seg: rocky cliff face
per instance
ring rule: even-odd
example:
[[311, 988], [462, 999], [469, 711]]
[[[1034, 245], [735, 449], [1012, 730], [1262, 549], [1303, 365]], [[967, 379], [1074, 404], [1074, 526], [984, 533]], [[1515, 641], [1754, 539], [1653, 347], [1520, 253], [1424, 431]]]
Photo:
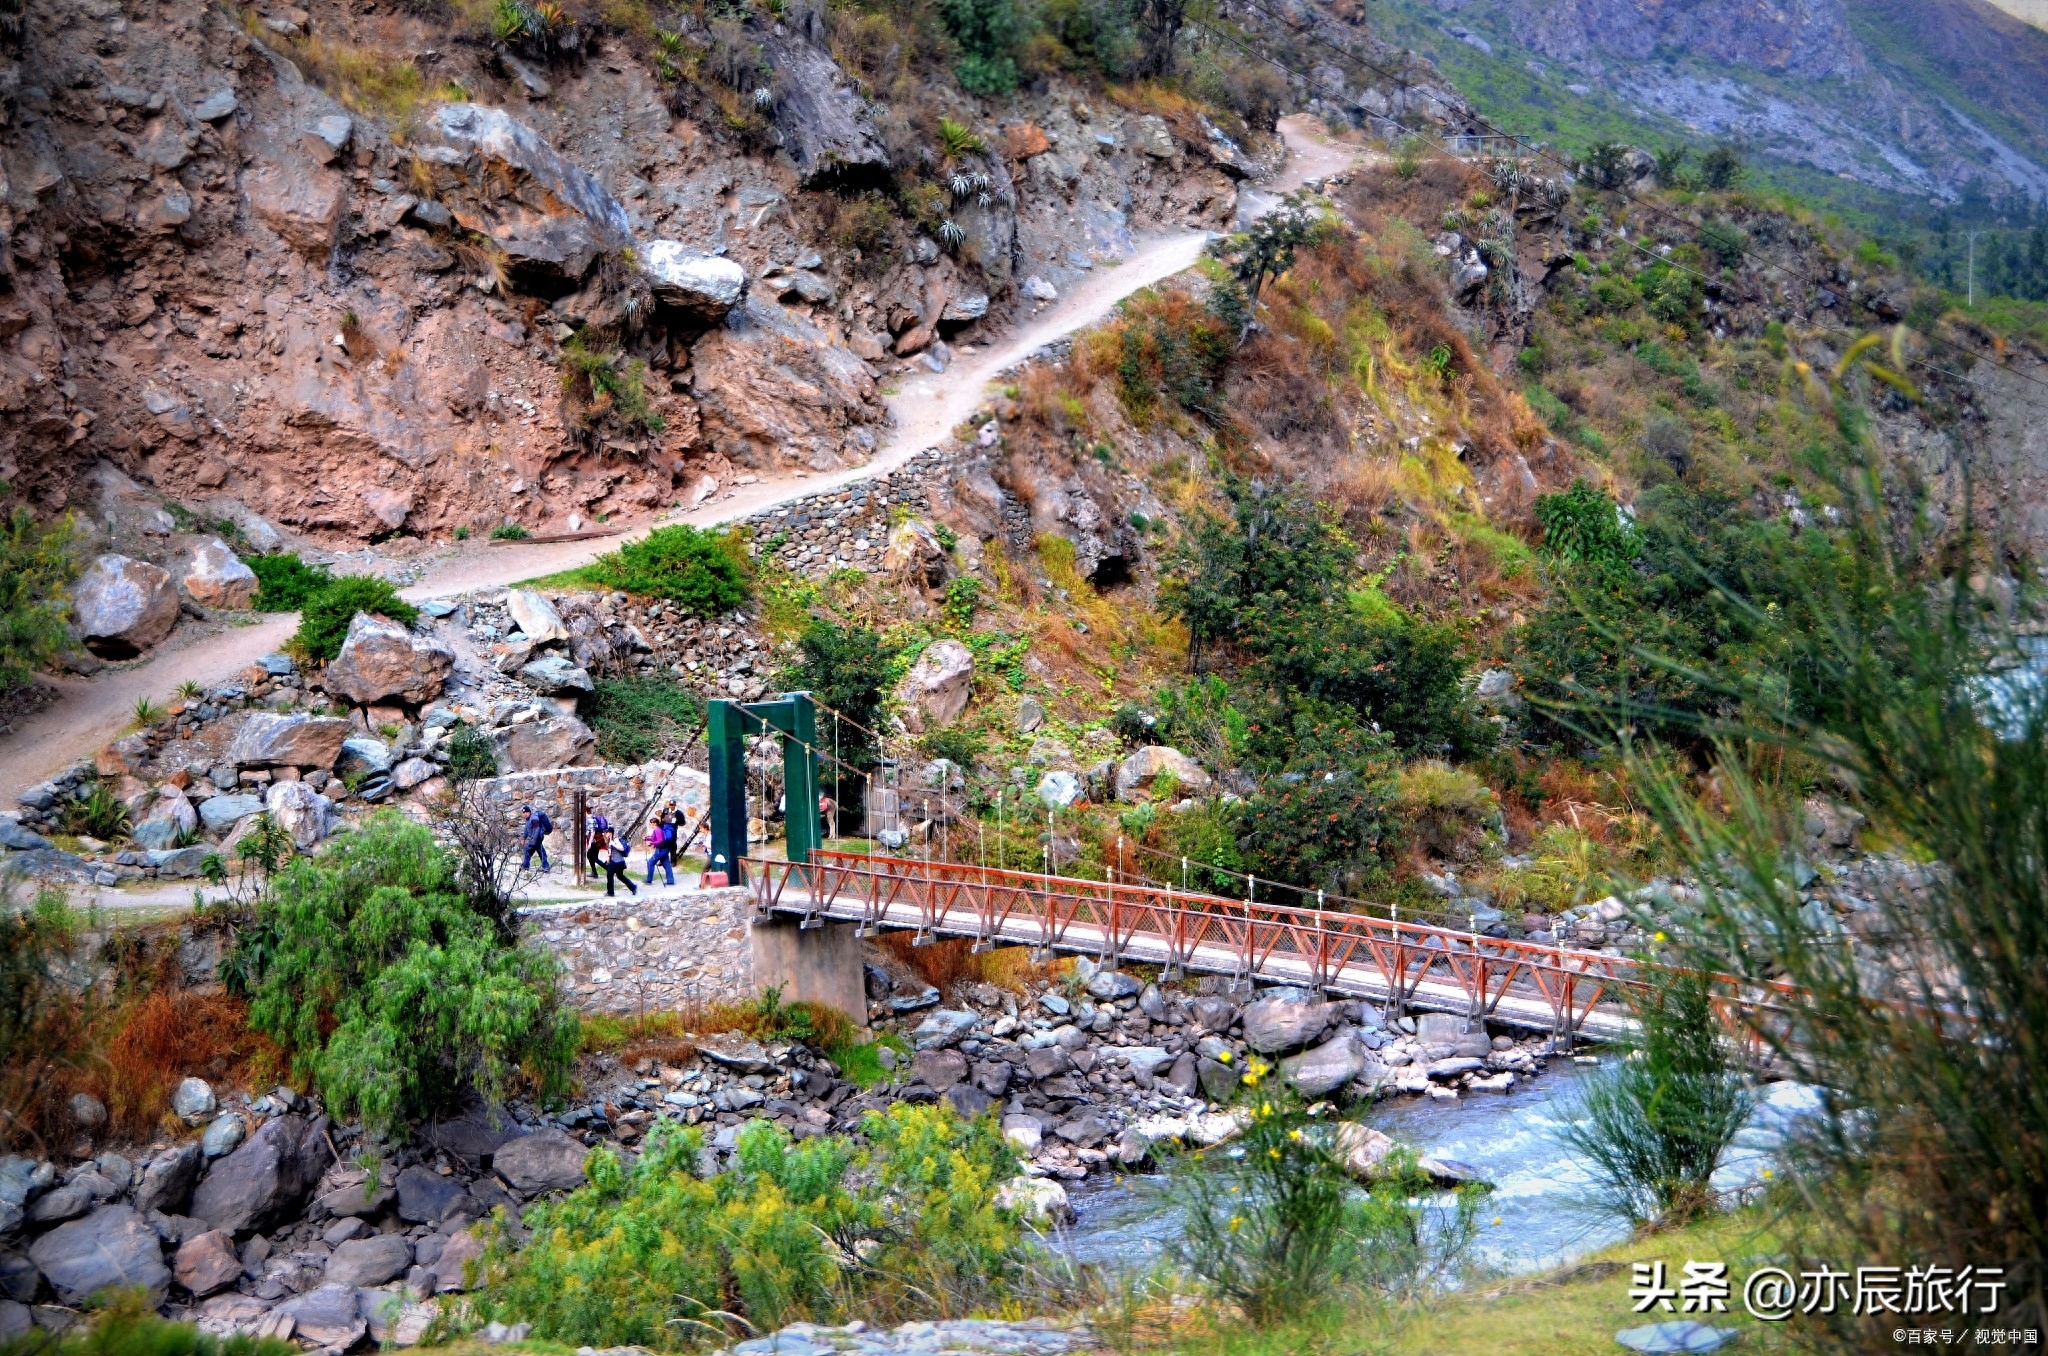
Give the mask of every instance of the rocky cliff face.
[[[1051, 91], [1019, 105], [1011, 136], [965, 105], [958, 115], [985, 129], [986, 148], [940, 164], [929, 147], [888, 145], [806, 17], [747, 31], [763, 71], [758, 129], [685, 89], [653, 38], [589, 27], [571, 57], [544, 64], [453, 23], [336, 4], [229, 11], [191, 0], [60, 0], [34, 8], [17, 49], [0, 55], [0, 478], [46, 510], [81, 501], [84, 473], [98, 461], [171, 499], [250, 510], [294, 535], [332, 544], [645, 516], [736, 472], [857, 465], [877, 449], [885, 417], [876, 380], [912, 360], [944, 366], [947, 340], [973, 339], [1128, 249], [1133, 228], [1229, 220], [1243, 166], [1148, 119]], [[905, 173], [968, 184], [943, 204], [958, 239], [900, 209], [865, 235], [833, 228], [858, 195]]]
[[1444, 35], [1444, 49], [1475, 48], [1487, 59], [1474, 76], [1496, 105], [1536, 77], [1527, 105], [1497, 112], [1515, 129], [1527, 128], [1560, 100], [1585, 100], [1594, 122], [1619, 115], [1646, 124], [1642, 135], [1732, 140], [1751, 155], [1781, 160], [1925, 201], [1955, 202], [1973, 180], [1995, 191], [2048, 195], [2048, 36], [1979, 0], [1908, 4], [1900, 0], [1804, 0], [1708, 5], [1668, 0], [1391, 0], [1404, 32], [1419, 38], [1429, 27]]

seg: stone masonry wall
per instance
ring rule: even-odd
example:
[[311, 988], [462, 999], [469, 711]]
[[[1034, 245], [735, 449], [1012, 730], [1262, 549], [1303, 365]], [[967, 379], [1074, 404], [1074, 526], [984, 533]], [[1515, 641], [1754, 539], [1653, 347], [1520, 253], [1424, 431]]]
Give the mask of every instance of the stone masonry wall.
[[[520, 773], [495, 778], [486, 783], [492, 795], [511, 808], [537, 804], [557, 826], [546, 842], [552, 856], [571, 854], [570, 840], [573, 834], [573, 792], [584, 790], [589, 814], [603, 814], [616, 827], [632, 826], [650, 801], [674, 800], [692, 817], [704, 815], [708, 804], [708, 775], [690, 767], [672, 768], [667, 764], [646, 765], [569, 767]], [[644, 826], [632, 845], [637, 856], [643, 849]], [[703, 852], [704, 839], [697, 839], [696, 851]]]
[[623, 898], [531, 906], [519, 912], [528, 937], [551, 950], [564, 964], [563, 987], [580, 1011], [621, 1015], [746, 999], [754, 994], [749, 922], [752, 891], [739, 887], [648, 899]]

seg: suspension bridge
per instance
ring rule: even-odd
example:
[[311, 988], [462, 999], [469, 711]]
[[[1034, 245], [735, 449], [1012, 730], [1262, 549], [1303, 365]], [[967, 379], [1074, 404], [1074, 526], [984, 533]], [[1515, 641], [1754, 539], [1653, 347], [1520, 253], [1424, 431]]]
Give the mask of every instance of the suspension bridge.
[[760, 916], [797, 916], [806, 928], [851, 921], [865, 934], [912, 929], [920, 939], [969, 938], [978, 949], [1021, 944], [1041, 954], [1081, 954], [1109, 965], [1139, 963], [1161, 965], [1169, 978], [1206, 973], [1372, 1001], [1389, 1009], [1441, 1011], [1571, 1037], [1617, 1037], [1632, 1029], [1626, 991], [1644, 985], [1637, 961], [1397, 920], [1127, 884], [995, 869], [972, 864], [819, 849], [802, 862], [749, 857], [746, 874]]

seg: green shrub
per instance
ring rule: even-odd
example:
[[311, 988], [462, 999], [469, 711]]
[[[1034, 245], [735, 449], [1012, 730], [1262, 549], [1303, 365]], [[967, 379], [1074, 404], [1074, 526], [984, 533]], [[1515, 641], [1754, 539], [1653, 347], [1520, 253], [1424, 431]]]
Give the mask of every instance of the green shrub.
[[[16, 508], [0, 532], [0, 693], [23, 684], [71, 644], [65, 625], [70, 608], [64, 590], [82, 572], [82, 541], [70, 516], [40, 527], [26, 508]], [[0, 480], [0, 494], [7, 486]]]
[[1665, 973], [1650, 990], [1633, 996], [1630, 1005], [1639, 1028], [1626, 1057], [1611, 1063], [1586, 1087], [1558, 1131], [1558, 1139], [1590, 1167], [1595, 1205], [1635, 1226], [1682, 1225], [1715, 1209], [1711, 1179], [1754, 1107], [1754, 1097], [1732, 1065], [1707, 976], [1698, 970]]
[[923, 735], [919, 745], [929, 757], [945, 759], [964, 769], [971, 769], [986, 747], [986, 740], [983, 734], [955, 725]]
[[66, 802], [61, 808], [59, 818], [65, 832], [110, 841], [117, 841], [126, 837], [131, 828], [131, 817], [127, 808], [104, 781], [94, 780], [86, 797]]
[[1702, 247], [1715, 257], [1723, 267], [1732, 267], [1740, 262], [1748, 246], [1748, 237], [1740, 228], [1724, 218], [1716, 218], [1706, 222], [1699, 230], [1699, 241]]
[[583, 712], [597, 737], [599, 754], [608, 762], [634, 764], [648, 762], [704, 726], [706, 709], [703, 699], [671, 676], [651, 675], [599, 680]]
[[459, 723], [452, 730], [447, 742], [448, 760], [445, 773], [452, 781], [465, 782], [494, 778], [500, 774], [498, 752], [495, 742], [479, 729], [466, 723]]
[[1017, 1285], [1029, 1257], [1014, 1216], [993, 1206], [994, 1193], [1017, 1169], [991, 1118], [963, 1122], [947, 1108], [898, 1104], [864, 1120], [869, 1144], [827, 1136], [792, 1146], [780, 1128], [759, 1119], [741, 1129], [730, 1170], [708, 1178], [698, 1174], [702, 1133], [664, 1122], [651, 1131], [641, 1157], [628, 1168], [608, 1148], [596, 1151], [586, 1169], [590, 1184], [525, 1214], [531, 1240], [522, 1247], [501, 1227], [481, 1266], [487, 1282], [473, 1297], [466, 1322], [530, 1321], [535, 1338], [573, 1344], [681, 1349], [725, 1332], [720, 1314], [732, 1314], [759, 1332], [798, 1320], [892, 1322], [913, 1317], [951, 1317], [990, 1307]]
[[246, 555], [242, 559], [257, 577], [260, 586], [252, 604], [256, 610], [274, 612], [298, 611], [315, 595], [333, 582], [333, 576], [326, 566], [305, 563], [294, 551], [265, 555]]
[[514, 541], [528, 539], [532, 534], [523, 525], [516, 523], [505, 523], [493, 528], [489, 536], [494, 540]]
[[593, 582], [640, 596], [662, 598], [679, 603], [689, 616], [711, 617], [738, 607], [750, 594], [750, 572], [743, 545], [734, 534], [712, 532], [681, 524], [654, 529], [646, 538], [626, 544], [596, 560], [584, 573]]
[[385, 1132], [476, 1095], [497, 1103], [523, 1078], [544, 1101], [565, 1095], [578, 1035], [577, 1017], [559, 1004], [555, 960], [539, 949], [509, 944], [491, 921], [464, 903], [455, 861], [429, 828], [389, 810], [370, 817], [358, 832], [336, 838], [316, 858], [297, 858], [275, 875], [224, 967], [231, 986], [249, 1000], [251, 1024], [285, 1046], [297, 1074], [314, 1080], [335, 1116], [359, 1115], [372, 1128]]
[[970, 629], [981, 599], [982, 583], [977, 576], [961, 574], [946, 582], [943, 595], [942, 614], [946, 625], [957, 632]]
[[1618, 569], [1626, 566], [1640, 548], [1635, 531], [1622, 519], [1616, 502], [1603, 491], [1584, 481], [1577, 481], [1565, 492], [1541, 495], [1536, 500], [1535, 513], [1544, 530], [1544, 548], [1566, 562]]
[[0, 1344], [0, 1356], [297, 1356], [299, 1347], [276, 1339], [237, 1335], [222, 1339], [203, 1332], [193, 1325], [165, 1320], [151, 1310], [143, 1291], [113, 1291], [105, 1305], [84, 1321], [59, 1332], [38, 1329]]
[[940, 13], [958, 49], [954, 72], [962, 87], [972, 93], [986, 95], [1006, 94], [1016, 88], [1018, 75], [1015, 54], [1020, 25], [1014, 0], [939, 0]]
[[1385, 734], [1360, 728], [1341, 708], [1304, 701], [1285, 726], [1262, 732], [1255, 757], [1268, 768], [1257, 791], [1243, 802], [1233, 820], [1237, 836], [1237, 855], [1250, 875], [1303, 888], [1355, 894], [1385, 875], [1398, 832], [1390, 741]]
[[[861, 775], [879, 765], [880, 752], [874, 733], [882, 728], [884, 695], [890, 680], [890, 655], [879, 633], [867, 627], [813, 620], [800, 636], [798, 657], [777, 675], [785, 690], [807, 690], [825, 709], [817, 714], [820, 746], [835, 751], [839, 767], [821, 763], [821, 777], [832, 778], [834, 799], [847, 806], [849, 786], [858, 794]], [[834, 721], [833, 711], [845, 719]]]
[[401, 598], [390, 582], [373, 576], [342, 576], [306, 599], [301, 608], [301, 620], [292, 642], [307, 657], [330, 661], [339, 653], [353, 618], [361, 613], [373, 613], [410, 625], [418, 618], [418, 609]]
[[1248, 1115], [1228, 1165], [1190, 1156], [1173, 1165], [1170, 1190], [1182, 1216], [1182, 1234], [1172, 1242], [1172, 1256], [1202, 1289], [1239, 1307], [1252, 1326], [1263, 1327], [1331, 1302], [1420, 1296], [1449, 1281], [1476, 1234], [1478, 1187], [1462, 1188], [1448, 1220], [1433, 1225], [1421, 1201], [1431, 1191], [1411, 1152], [1395, 1151], [1382, 1164], [1372, 1188], [1361, 1191], [1345, 1169], [1337, 1124], [1310, 1116], [1302, 1099], [1263, 1062], [1253, 1060], [1238, 1098]]

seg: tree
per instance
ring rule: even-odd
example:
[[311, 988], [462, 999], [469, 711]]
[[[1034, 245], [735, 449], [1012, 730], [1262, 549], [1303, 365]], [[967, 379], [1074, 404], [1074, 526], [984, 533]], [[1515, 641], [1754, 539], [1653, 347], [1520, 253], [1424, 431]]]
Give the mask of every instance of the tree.
[[1350, 544], [1322, 511], [1304, 504], [1277, 486], [1232, 478], [1223, 488], [1232, 510], [1229, 521], [1204, 513], [1174, 555], [1160, 593], [1162, 611], [1190, 627], [1190, 667], [1197, 667], [1202, 645], [1236, 639], [1263, 598], [1312, 607], [1332, 597], [1348, 566]]
[[1255, 303], [1266, 281], [1285, 273], [1292, 263], [1296, 251], [1311, 239], [1321, 220], [1320, 214], [1305, 189], [1287, 195], [1279, 207], [1258, 220], [1243, 237], [1244, 243], [1232, 273], [1247, 287]]
[[954, 71], [962, 87], [970, 92], [985, 95], [1007, 94], [1018, 84], [1015, 51], [1020, 26], [1014, 0], [941, 0], [940, 13], [959, 50]]
[[824, 750], [837, 756], [838, 766], [829, 766], [830, 759], [821, 759], [821, 774], [832, 778], [835, 799], [849, 805], [848, 782], [858, 798], [861, 776], [879, 765], [880, 749], [876, 734], [884, 720], [884, 695], [889, 678], [889, 653], [878, 632], [860, 625], [839, 625], [819, 618], [808, 625], [799, 640], [799, 656], [781, 671], [779, 680], [785, 689], [809, 691], [824, 710], [819, 711], [819, 738]]
[[[73, 518], [66, 516], [40, 527], [26, 508], [16, 508], [0, 530], [0, 693], [26, 683], [70, 644], [65, 625], [69, 610], [65, 589], [82, 570], [80, 541]], [[0, 480], [0, 494], [6, 491], [6, 483]]]
[[315, 1081], [336, 1116], [360, 1115], [372, 1129], [389, 1132], [418, 1117], [450, 1108], [472, 1093], [496, 1104], [524, 1077], [544, 1101], [566, 1096], [579, 1033], [577, 1017], [559, 1002], [556, 961], [537, 947], [507, 944], [494, 920], [472, 909], [462, 895], [457, 861], [436, 841], [432, 830], [395, 812], [380, 812], [312, 858], [299, 858], [277, 873], [236, 940], [228, 971], [250, 1004], [250, 1023], [285, 1047], [296, 1073]]
[[1731, 190], [1738, 186], [1746, 174], [1746, 167], [1739, 153], [1733, 147], [1722, 145], [1707, 153], [1701, 160], [1700, 179], [1702, 186], [1710, 190]]
[[1164, 79], [1173, 73], [1175, 61], [1175, 44], [1186, 17], [1187, 0], [1142, 0], [1141, 19], [1146, 33], [1146, 44], [1139, 74]]

